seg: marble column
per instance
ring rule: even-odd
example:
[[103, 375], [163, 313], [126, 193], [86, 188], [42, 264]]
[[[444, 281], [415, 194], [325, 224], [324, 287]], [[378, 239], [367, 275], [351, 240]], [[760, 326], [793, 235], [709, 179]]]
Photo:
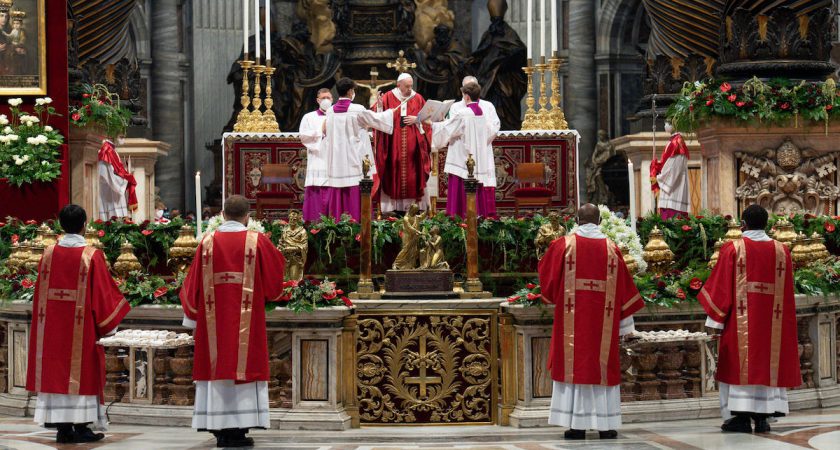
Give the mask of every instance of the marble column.
[[183, 24], [183, 8], [181, 0], [157, 0], [151, 5], [152, 29], [151, 52], [153, 61], [151, 90], [152, 102], [152, 112], [151, 116], [154, 139], [171, 145], [168, 155], [159, 159], [157, 165], [157, 181], [161, 188], [161, 198], [168, 208], [185, 210], [186, 182], [192, 183], [193, 177], [186, 177], [185, 156], [185, 94], [188, 86], [185, 74], [185, 28]]
[[580, 159], [578, 163], [578, 173], [581, 189], [585, 191], [585, 174], [583, 162], [589, 159], [596, 143], [596, 131], [598, 118], [595, 67], [596, 36], [595, 11], [595, 3], [591, 0], [569, 0], [569, 43], [567, 71], [568, 83], [566, 103], [567, 107], [566, 114], [570, 127], [579, 131], [581, 136], [579, 149]]

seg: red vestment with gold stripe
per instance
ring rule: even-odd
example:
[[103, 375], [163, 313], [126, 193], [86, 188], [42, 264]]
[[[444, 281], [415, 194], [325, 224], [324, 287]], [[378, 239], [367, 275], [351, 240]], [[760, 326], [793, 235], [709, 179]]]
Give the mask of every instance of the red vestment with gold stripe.
[[[430, 128], [424, 124], [425, 135], [416, 124], [401, 126], [401, 102], [392, 90], [382, 96], [382, 110], [394, 108], [394, 127], [392, 135], [376, 131], [375, 163], [382, 191], [393, 200], [420, 199], [423, 195], [431, 169], [430, 142], [429, 136]], [[405, 102], [405, 115], [416, 116], [425, 104], [424, 98], [416, 93]]]

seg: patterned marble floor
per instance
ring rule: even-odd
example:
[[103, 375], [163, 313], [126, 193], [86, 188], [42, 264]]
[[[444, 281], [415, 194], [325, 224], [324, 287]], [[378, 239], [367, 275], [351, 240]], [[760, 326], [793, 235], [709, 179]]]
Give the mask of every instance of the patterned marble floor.
[[[593, 432], [586, 441], [570, 442], [562, 440], [562, 430], [555, 428], [528, 429], [522, 430], [505, 427], [486, 426], [416, 427], [374, 427], [341, 432], [285, 431], [270, 430], [252, 433], [257, 448], [300, 450], [443, 450], [545, 450], [568, 449], [576, 450], [627, 449], [651, 450], [660, 449], [688, 450], [703, 449], [727, 449], [750, 450], [793, 449], [840, 450], [840, 408], [797, 411], [773, 424], [773, 433], [762, 435], [724, 434], [719, 431], [720, 420], [699, 420], [628, 424], [621, 430], [618, 440], [601, 442]], [[162, 449], [213, 449], [214, 442], [207, 433], [197, 433], [185, 428], [113, 425], [104, 440], [96, 445], [54, 445], [54, 434], [36, 426], [27, 418], [0, 417], [0, 450], [11, 449], [19, 450], [60, 448], [141, 450]]]

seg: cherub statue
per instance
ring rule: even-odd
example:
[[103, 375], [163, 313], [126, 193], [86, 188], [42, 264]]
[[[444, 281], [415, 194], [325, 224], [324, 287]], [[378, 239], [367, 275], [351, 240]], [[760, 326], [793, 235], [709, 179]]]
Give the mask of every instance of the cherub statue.
[[538, 231], [534, 243], [536, 248], [537, 258], [541, 259], [544, 255], [550, 244], [556, 239], [565, 236], [566, 232], [565, 228], [560, 223], [560, 216], [558, 212], [552, 211], [548, 216], [549, 222], [541, 226]]
[[419, 264], [420, 251], [419, 251], [421, 232], [420, 227], [420, 223], [425, 213], [419, 211], [417, 203], [411, 205], [402, 220], [402, 247], [392, 266], [393, 270], [413, 270], [418, 268]]
[[443, 241], [440, 235], [440, 228], [434, 225], [428, 233], [424, 234], [425, 242], [425, 248], [420, 251], [420, 258], [421, 264], [420, 268], [424, 270], [436, 270], [449, 269], [448, 262], [445, 261], [445, 257], [442, 245]]
[[286, 260], [285, 275], [285, 280], [299, 280], [303, 278], [305, 264], [308, 252], [308, 234], [303, 226], [301, 226], [301, 215], [299, 211], [294, 210], [289, 213], [289, 223], [282, 233], [278, 245]]

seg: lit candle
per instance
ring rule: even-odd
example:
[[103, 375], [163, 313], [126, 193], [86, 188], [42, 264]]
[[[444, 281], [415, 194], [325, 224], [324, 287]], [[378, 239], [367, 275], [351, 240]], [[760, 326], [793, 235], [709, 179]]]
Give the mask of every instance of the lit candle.
[[196, 235], [197, 239], [200, 239], [202, 232], [202, 220], [201, 197], [201, 186], [200, 171], [197, 171], [195, 177], [195, 193], [196, 215]]
[[243, 51], [246, 59], [249, 52], [248, 45], [249, 32], [248, 31], [249, 27], [248, 26], [249, 19], [248, 4], [249, 0], [243, 0]]
[[558, 0], [551, 0], [551, 46], [552, 56], [558, 52], [558, 25], [557, 4]]
[[259, 64], [260, 54], [261, 50], [260, 49], [261, 45], [260, 36], [260, 27], [259, 0], [254, 0], [254, 7], [255, 29], [255, 58], [256, 64]]
[[527, 57], [530, 63], [533, 57], [533, 23], [534, 19], [533, 10], [533, 4], [534, 0], [527, 0], [527, 53]]
[[635, 177], [634, 166], [632, 162], [628, 160], [628, 165], [629, 195], [630, 210], [629, 212], [631, 223], [631, 228], [634, 233], [636, 232], [636, 220], [637, 216], [636, 205], [636, 200]]
[[266, 65], [270, 65], [271, 53], [270, 27], [270, 0], [266, 0], [265, 5], [265, 44], [266, 48], [265, 52], [266, 56]]
[[540, 57], [546, 57], [545, 46], [546, 33], [545, 8], [545, 0], [540, 0]]

